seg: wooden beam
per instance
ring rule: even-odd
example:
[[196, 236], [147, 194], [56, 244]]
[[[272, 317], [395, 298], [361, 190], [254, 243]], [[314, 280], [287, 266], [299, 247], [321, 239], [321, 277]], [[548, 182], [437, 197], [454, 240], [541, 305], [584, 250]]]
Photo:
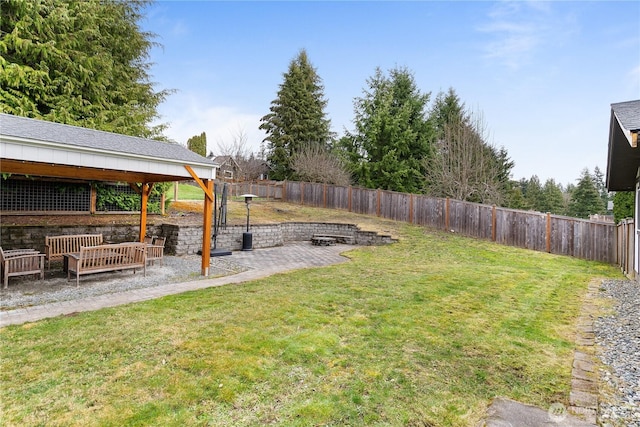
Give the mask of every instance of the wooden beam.
[[147, 207], [149, 195], [151, 191], [152, 186], [147, 183], [142, 183], [140, 190], [141, 199], [140, 218], [140, 222], [139, 241], [143, 242], [146, 235], [147, 217]]
[[210, 261], [211, 239], [212, 218], [214, 195], [214, 180], [201, 180], [196, 174], [190, 166], [186, 165], [184, 167], [203, 190], [205, 194], [204, 202], [202, 255], [201, 262], [201, 273], [204, 277], [209, 275]]
[[[203, 234], [201, 266], [201, 273], [204, 277], [209, 275], [210, 261], [211, 239], [213, 204], [213, 198], [205, 197], [204, 203]], [[206, 180], [205, 185], [207, 190], [205, 194], [213, 194], [214, 190], [214, 180]]]
[[185, 164], [185, 168], [200, 187], [204, 192], [206, 197], [205, 196], [205, 201], [207, 198], [211, 202], [213, 202], [213, 191], [209, 189], [207, 184], [200, 179], [190, 166], [186, 165]]
[[22, 161], [2, 158], [0, 161], [0, 172], [5, 173], [24, 175], [63, 178], [81, 179], [91, 181], [98, 181], [127, 182], [125, 183], [184, 181], [188, 180], [189, 178], [170, 175], [161, 175], [149, 173], [92, 168], [85, 167]]
[[128, 183], [129, 186], [132, 190], [136, 192], [136, 194], [140, 195], [142, 194], [142, 190], [140, 186], [136, 183]]

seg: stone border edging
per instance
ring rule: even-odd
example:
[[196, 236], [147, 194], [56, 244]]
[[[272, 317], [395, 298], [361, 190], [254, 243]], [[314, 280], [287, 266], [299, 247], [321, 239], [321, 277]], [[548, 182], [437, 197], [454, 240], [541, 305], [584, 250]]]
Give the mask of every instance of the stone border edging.
[[572, 373], [571, 388], [569, 403], [569, 411], [582, 416], [590, 423], [596, 423], [598, 407], [598, 374], [596, 368], [594, 323], [599, 308], [594, 303], [599, 290], [601, 279], [590, 281], [577, 325], [576, 344]]

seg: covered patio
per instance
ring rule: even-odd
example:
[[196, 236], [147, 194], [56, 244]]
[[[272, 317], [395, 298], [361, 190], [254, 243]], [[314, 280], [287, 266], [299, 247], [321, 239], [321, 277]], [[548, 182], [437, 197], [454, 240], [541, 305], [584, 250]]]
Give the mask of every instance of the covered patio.
[[193, 152], [178, 144], [128, 136], [0, 113], [0, 173], [22, 175], [33, 177], [75, 179], [79, 180], [128, 183], [141, 197], [139, 241], [144, 241], [147, 225], [147, 203], [154, 183], [195, 180], [205, 193], [203, 223], [201, 275], [209, 276], [212, 218], [216, 169], [212, 161]]

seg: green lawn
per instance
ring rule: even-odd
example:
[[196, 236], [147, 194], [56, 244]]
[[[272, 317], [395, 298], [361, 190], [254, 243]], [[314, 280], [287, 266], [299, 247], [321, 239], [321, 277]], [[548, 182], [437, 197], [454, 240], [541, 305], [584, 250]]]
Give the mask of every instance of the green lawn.
[[[204, 192], [199, 186], [181, 183], [178, 183], [178, 200], [204, 200]], [[174, 190], [176, 183], [174, 183], [174, 187], [172, 187], [168, 194], [172, 199], [174, 195]]]
[[302, 270], [240, 285], [208, 289], [136, 304], [0, 329], [0, 407], [4, 425], [48, 425], [259, 426], [269, 424], [290, 426], [343, 425], [474, 426], [493, 397], [505, 396], [545, 408], [555, 402], [568, 403], [575, 322], [588, 282], [596, 277], [619, 277], [618, 269], [602, 264], [507, 247], [406, 225], [399, 228], [401, 242], [390, 246], [361, 248], [348, 253], [351, 262], [325, 268]]

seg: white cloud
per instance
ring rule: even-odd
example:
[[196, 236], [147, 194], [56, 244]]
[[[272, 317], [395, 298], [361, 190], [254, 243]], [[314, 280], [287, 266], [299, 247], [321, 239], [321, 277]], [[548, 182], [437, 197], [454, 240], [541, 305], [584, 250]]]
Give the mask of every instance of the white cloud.
[[576, 30], [575, 20], [570, 16], [559, 16], [557, 12], [552, 11], [551, 4], [533, 1], [527, 2], [516, 2], [508, 1], [499, 3], [487, 13], [488, 20], [477, 27], [477, 31], [488, 35], [489, 39], [483, 47], [484, 57], [491, 61], [497, 61], [513, 70], [519, 69], [531, 62], [536, 54], [548, 45], [562, 43], [562, 39]]
[[175, 36], [184, 36], [189, 34], [189, 28], [187, 24], [182, 20], [179, 20], [172, 24], [171, 32], [170, 33]]
[[231, 144], [240, 131], [246, 135], [248, 148], [251, 152], [258, 153], [260, 145], [265, 136], [264, 132], [259, 129], [261, 115], [238, 111], [235, 107], [208, 104], [202, 101], [202, 97], [194, 94], [177, 94], [172, 96], [172, 103], [161, 106], [162, 122], [169, 122], [169, 128], [164, 132], [169, 138], [183, 145], [191, 137], [205, 132], [207, 137], [207, 153], [212, 150], [215, 154], [219, 142]]

